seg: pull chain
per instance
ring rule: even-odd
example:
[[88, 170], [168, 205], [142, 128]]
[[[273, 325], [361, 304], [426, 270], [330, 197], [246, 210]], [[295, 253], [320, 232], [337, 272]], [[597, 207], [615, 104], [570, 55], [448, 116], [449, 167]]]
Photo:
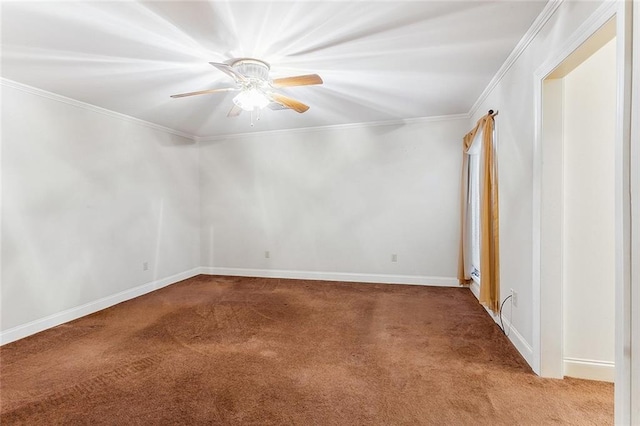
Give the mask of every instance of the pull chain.
[[260, 121], [261, 118], [260, 109], [256, 107], [250, 111], [251, 123], [251, 127], [253, 127], [255, 123], [254, 120], [254, 112], [255, 114], [255, 121]]

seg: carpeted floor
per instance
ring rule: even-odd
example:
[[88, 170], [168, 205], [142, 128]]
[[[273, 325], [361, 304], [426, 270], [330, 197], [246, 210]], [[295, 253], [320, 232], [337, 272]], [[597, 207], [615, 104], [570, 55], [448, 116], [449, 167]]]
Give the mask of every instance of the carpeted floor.
[[246, 278], [199, 276], [0, 348], [1, 424], [51, 425], [56, 424], [177, 425], [211, 424], [290, 425], [566, 425], [613, 424], [613, 385], [600, 382], [541, 379], [535, 375], [467, 289]]

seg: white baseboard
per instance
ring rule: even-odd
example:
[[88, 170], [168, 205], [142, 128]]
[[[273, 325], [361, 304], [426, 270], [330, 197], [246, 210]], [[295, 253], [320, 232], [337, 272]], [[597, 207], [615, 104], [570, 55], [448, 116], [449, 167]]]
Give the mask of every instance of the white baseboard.
[[214, 275], [239, 276], [252, 277], [275, 278], [333, 281], [338, 281], [368, 283], [402, 284], [432, 286], [451, 287], [459, 287], [459, 283], [456, 278], [446, 277], [437, 277], [406, 275], [369, 274], [324, 272], [310, 271], [282, 270], [258, 269], [232, 268], [218, 267], [201, 267], [201, 274]]
[[0, 346], [59, 325], [96, 312], [114, 305], [134, 298], [182, 280], [187, 279], [200, 274], [200, 268], [196, 268], [168, 277], [153, 281], [134, 288], [130, 289], [57, 313], [12, 328], [5, 331], [0, 332]]
[[[503, 318], [503, 321], [506, 333], [509, 339], [523, 357], [527, 363], [531, 366], [533, 365], [533, 351], [532, 347], [524, 338], [514, 326], [505, 318]], [[495, 315], [494, 321], [498, 322], [499, 318]]]
[[480, 294], [480, 287], [477, 281], [473, 280], [472, 280], [469, 288], [477, 299], [479, 300]]
[[[533, 366], [533, 348], [524, 338], [514, 326], [507, 319], [503, 317], [502, 321], [504, 324], [505, 331], [510, 341], [530, 366]], [[479, 295], [480, 289], [479, 284], [475, 281], [471, 282], [470, 289], [476, 298], [479, 299]], [[487, 312], [496, 323], [500, 325], [500, 320], [499, 315], [495, 315], [489, 310], [485, 308]]]
[[615, 374], [615, 369], [614, 362], [593, 360], [572, 358], [564, 358], [564, 375], [570, 377], [577, 378], [610, 382], [614, 382]]

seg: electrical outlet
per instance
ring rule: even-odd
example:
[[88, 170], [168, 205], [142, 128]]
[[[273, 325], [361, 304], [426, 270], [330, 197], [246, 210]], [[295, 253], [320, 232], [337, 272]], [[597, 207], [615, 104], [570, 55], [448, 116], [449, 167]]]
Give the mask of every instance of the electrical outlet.
[[149, 268], [148, 262], [143, 262], [142, 267], [143, 271], [147, 271]]
[[397, 254], [392, 254], [391, 257], [391, 262], [397, 262]]
[[517, 307], [518, 305], [518, 293], [513, 289], [511, 289], [511, 296], [512, 306]]
[[264, 253], [264, 257], [267, 259], [271, 258], [270, 257], [270, 253], [269, 251], [265, 251]]

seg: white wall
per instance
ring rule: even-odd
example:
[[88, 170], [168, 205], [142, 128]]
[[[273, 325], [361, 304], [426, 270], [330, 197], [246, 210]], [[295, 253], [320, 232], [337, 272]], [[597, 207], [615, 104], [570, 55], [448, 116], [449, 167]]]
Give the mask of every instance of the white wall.
[[490, 85], [473, 112], [470, 123], [474, 123], [490, 109], [499, 110], [499, 115], [496, 120], [497, 133], [500, 204], [500, 215], [501, 295], [504, 300], [512, 287], [518, 294], [518, 304], [509, 315], [515, 332], [510, 335], [517, 347], [531, 363], [533, 358], [533, 315], [532, 270], [533, 248], [533, 180], [535, 121], [534, 96], [534, 73], [557, 47], [562, 45], [570, 36], [603, 2], [564, 1], [521, 54], [495, 84]]
[[[11, 85], [2, 85], [2, 243], [1, 328], [3, 332], [53, 316], [39, 325], [45, 326], [74, 317], [62, 314], [82, 305], [162, 279], [199, 267], [199, 220], [198, 149], [191, 140], [125, 119], [25, 91]], [[5, 333], [4, 340], [11, 340], [20, 334], [9, 336]], [[85, 314], [91, 311], [90, 307], [75, 313]], [[149, 270], [143, 271], [143, 262], [148, 262]]]
[[[426, 120], [404, 124], [271, 133], [233, 137], [228, 139], [201, 143], [202, 257], [204, 267], [248, 269], [357, 274], [356, 280], [375, 280], [377, 276], [419, 276], [423, 282], [457, 285], [458, 219], [462, 136], [469, 130], [467, 118]], [[397, 262], [391, 262], [391, 254], [397, 254]], [[265, 258], [264, 251], [270, 251], [270, 258]]]
[[564, 186], [563, 261], [564, 343], [565, 375], [590, 379], [614, 381], [615, 341], [615, 154], [616, 96], [616, 48], [615, 39], [608, 43], [571, 72], [563, 80], [564, 101]]

